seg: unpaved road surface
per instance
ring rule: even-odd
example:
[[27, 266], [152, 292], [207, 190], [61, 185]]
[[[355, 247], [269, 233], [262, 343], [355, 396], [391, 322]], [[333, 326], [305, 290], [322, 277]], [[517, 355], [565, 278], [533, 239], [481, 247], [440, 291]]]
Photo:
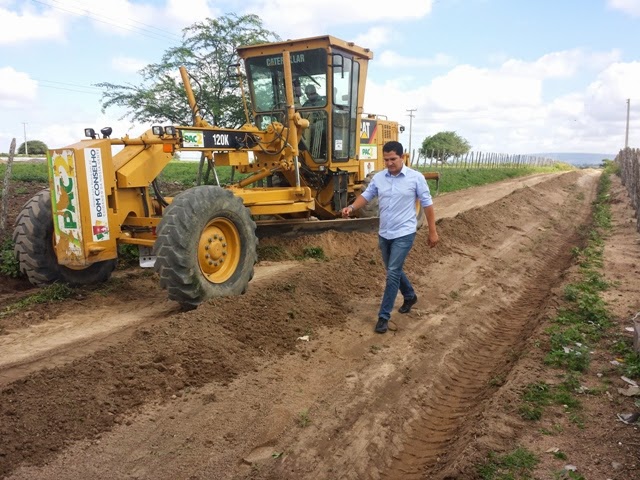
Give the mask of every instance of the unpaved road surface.
[[[599, 172], [593, 170], [527, 177], [435, 198], [441, 245], [429, 250], [426, 231], [420, 231], [405, 267], [421, 299], [409, 315], [393, 314], [390, 332], [382, 336], [372, 332], [385, 279], [375, 234], [331, 232], [291, 239], [264, 239], [260, 246], [281, 245], [285, 260], [260, 263], [247, 295], [215, 300], [190, 312], [180, 312], [158, 287], [154, 274], [134, 268], [120, 270], [106, 286], [80, 290], [63, 302], [11, 310], [12, 302], [34, 291], [17, 281], [3, 283], [0, 300], [8, 313], [0, 318], [0, 476], [13, 479], [399, 479], [475, 478], [472, 453], [509, 447], [517, 436], [517, 425], [492, 409], [498, 397], [511, 396], [492, 381], [516, 370], [573, 260], [571, 250], [582, 241], [581, 233], [589, 223]], [[306, 246], [321, 246], [328, 260], [294, 260]], [[636, 263], [620, 266], [617, 275], [638, 276]], [[637, 291], [630, 287], [624, 308], [632, 308]]]

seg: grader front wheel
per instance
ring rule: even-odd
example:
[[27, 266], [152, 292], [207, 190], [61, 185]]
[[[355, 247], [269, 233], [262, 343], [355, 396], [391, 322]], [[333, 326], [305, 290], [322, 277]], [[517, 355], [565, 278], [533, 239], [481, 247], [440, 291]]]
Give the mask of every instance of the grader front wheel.
[[198, 244], [198, 263], [202, 272], [209, 282], [216, 284], [220, 284], [229, 280], [238, 267], [240, 262], [241, 252], [241, 241], [239, 232], [234, 223], [227, 218], [222, 217], [218, 217], [213, 219], [206, 225], [201, 234]]
[[167, 208], [159, 225], [154, 249], [156, 256], [155, 268], [160, 276], [160, 285], [168, 291], [169, 298], [181, 304], [184, 309], [196, 308], [199, 304], [213, 297], [236, 295], [244, 293], [253, 275], [254, 264], [257, 260], [257, 239], [255, 233], [256, 226], [242, 200], [223, 188], [212, 186], [200, 186], [188, 190], [177, 196]]

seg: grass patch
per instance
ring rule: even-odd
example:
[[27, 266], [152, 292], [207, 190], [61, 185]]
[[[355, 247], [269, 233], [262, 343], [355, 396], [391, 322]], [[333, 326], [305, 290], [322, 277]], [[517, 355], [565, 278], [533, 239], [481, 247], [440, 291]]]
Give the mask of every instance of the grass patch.
[[[11, 180], [15, 181], [32, 182], [46, 183], [49, 181], [47, 163], [43, 161], [43, 162], [34, 163], [28, 162], [14, 162], [11, 169], [12, 176]], [[0, 164], [0, 178], [3, 178], [6, 170], [6, 164]]]
[[1, 313], [4, 316], [37, 304], [50, 303], [61, 301], [70, 297], [73, 293], [73, 289], [66, 284], [57, 282], [52, 284], [44, 286], [35, 293], [24, 298], [6, 307], [5, 311]]
[[545, 364], [557, 367], [562, 367], [570, 371], [574, 371], [583, 372], [587, 370], [590, 362], [589, 348], [584, 343], [584, 335], [577, 326], [572, 326], [567, 328], [551, 327], [547, 332], [550, 336], [550, 342], [551, 350], [546, 356], [544, 360]]
[[522, 447], [520, 447], [510, 453], [503, 455], [498, 455], [494, 452], [490, 452], [485, 463], [479, 466], [477, 470], [479, 477], [484, 480], [526, 480], [533, 479], [533, 471], [539, 461], [535, 454]]
[[17, 278], [21, 273], [19, 269], [19, 263], [14, 252], [14, 242], [10, 238], [6, 238], [2, 243], [0, 250], [0, 274], [12, 278]]
[[[557, 167], [510, 167], [488, 168], [461, 168], [457, 166], [441, 166], [425, 166], [413, 167], [423, 172], [437, 171], [441, 173], [439, 192], [445, 193], [496, 182], [507, 179], [520, 177], [538, 173], [549, 173], [573, 169], [575, 167], [565, 164], [557, 164]], [[431, 190], [435, 191], [435, 181], [428, 181]]]
[[[160, 181], [177, 183], [187, 188], [196, 186], [199, 167], [199, 161], [184, 161], [174, 160], [169, 162], [158, 177]], [[231, 184], [233, 167], [223, 166], [217, 166], [216, 171], [221, 185]], [[203, 184], [215, 185], [215, 177], [211, 171], [206, 181], [204, 177], [206, 173], [206, 163], [203, 169]], [[233, 176], [233, 182], [237, 181], [248, 176], [248, 174], [239, 174], [236, 172]]]
[[328, 260], [322, 248], [323, 247], [311, 246], [303, 248], [301, 259], [305, 259]]
[[[199, 162], [195, 161], [179, 161], [173, 160], [167, 165], [159, 176], [160, 181], [177, 183], [185, 187], [190, 187], [195, 186], [199, 167]], [[48, 182], [48, 172], [47, 161], [34, 163], [28, 162], [14, 162], [12, 166], [12, 180], [28, 182]], [[230, 183], [232, 167], [215, 167], [221, 184]], [[6, 168], [6, 164], [0, 164], [0, 178], [3, 178]], [[208, 184], [214, 184], [214, 177], [211, 173], [208, 180]], [[238, 180], [242, 177], [237, 174], [234, 180]]]
[[308, 410], [304, 410], [300, 412], [299, 413], [296, 420], [296, 421], [299, 427], [304, 428], [305, 428], [311, 424], [311, 421]]
[[[611, 287], [611, 283], [606, 280], [601, 272], [603, 265], [604, 241], [611, 227], [611, 216], [608, 193], [611, 183], [610, 175], [605, 169], [598, 186], [597, 198], [593, 205], [593, 225], [585, 234], [586, 244], [584, 248], [574, 248], [572, 252], [579, 267], [579, 280], [564, 287], [564, 299], [566, 303], [551, 320], [552, 325], [545, 331], [548, 337], [547, 352], [544, 358], [544, 364], [563, 369], [567, 372], [562, 383], [558, 385], [550, 385], [543, 382], [528, 385], [522, 394], [522, 402], [518, 410], [521, 417], [526, 420], [535, 421], [542, 419], [545, 408], [552, 406], [562, 406], [569, 421], [584, 429], [584, 419], [581, 414], [581, 404], [576, 393], [598, 393], [594, 391], [586, 392], [580, 385], [580, 375], [589, 369], [591, 344], [600, 341], [612, 325], [610, 312], [600, 293]], [[640, 375], [640, 356], [633, 352], [627, 339], [621, 339], [615, 346], [617, 353], [625, 358], [625, 373], [629, 376], [635, 374]], [[554, 434], [545, 430], [544, 434]]]
[[122, 244], [118, 246], [118, 268], [125, 268], [139, 265], [140, 261], [139, 247], [137, 245], [127, 244]]
[[574, 248], [572, 252], [580, 268], [580, 281], [565, 286], [564, 296], [569, 305], [562, 309], [552, 321], [555, 325], [548, 330], [550, 351], [545, 358], [545, 363], [573, 371], [585, 372], [589, 365], [589, 344], [600, 340], [611, 324], [611, 317], [606, 304], [599, 293], [610, 288], [611, 284], [605, 280], [601, 272], [603, 265], [604, 239], [611, 228], [611, 215], [608, 198], [611, 181], [609, 173], [605, 170], [601, 177], [598, 187], [597, 198], [593, 205], [594, 219], [593, 227], [587, 234], [587, 245], [582, 249]]
[[572, 374], [568, 374], [560, 385], [550, 385], [544, 382], [529, 384], [522, 393], [522, 402], [518, 410], [520, 417], [526, 420], [533, 421], [539, 420], [543, 417], [544, 408], [553, 405], [562, 406], [568, 414], [571, 421], [581, 427], [582, 421], [580, 414], [582, 407], [581, 403], [575, 395], [577, 391], [580, 387], [578, 378]]
[[630, 378], [640, 380], [640, 354], [633, 349], [633, 342], [632, 338], [620, 337], [617, 341], [615, 341], [612, 347], [614, 353], [623, 360], [621, 368], [624, 375]]

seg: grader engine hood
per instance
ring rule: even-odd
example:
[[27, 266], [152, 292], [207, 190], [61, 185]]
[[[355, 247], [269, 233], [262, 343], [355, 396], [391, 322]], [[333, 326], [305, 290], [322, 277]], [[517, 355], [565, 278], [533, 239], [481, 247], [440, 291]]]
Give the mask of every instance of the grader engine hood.
[[103, 140], [92, 140], [78, 143], [59, 150], [50, 150], [48, 156], [49, 175], [54, 226], [53, 239], [59, 263], [69, 267], [84, 267], [97, 261], [114, 258], [116, 250], [116, 240], [110, 231], [113, 221], [113, 210], [109, 208], [108, 196], [115, 183], [111, 157], [110, 142]]

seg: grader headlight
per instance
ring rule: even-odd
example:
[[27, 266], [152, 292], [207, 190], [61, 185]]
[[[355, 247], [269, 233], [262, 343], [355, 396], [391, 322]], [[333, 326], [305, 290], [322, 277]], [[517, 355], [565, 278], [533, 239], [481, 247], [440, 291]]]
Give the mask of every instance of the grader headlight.
[[152, 133], [157, 136], [162, 136], [164, 133], [164, 128], [161, 126], [152, 126]]
[[169, 136], [175, 136], [176, 134], [176, 130], [175, 126], [169, 125], [171, 126], [165, 126], [164, 129], [164, 133]]

